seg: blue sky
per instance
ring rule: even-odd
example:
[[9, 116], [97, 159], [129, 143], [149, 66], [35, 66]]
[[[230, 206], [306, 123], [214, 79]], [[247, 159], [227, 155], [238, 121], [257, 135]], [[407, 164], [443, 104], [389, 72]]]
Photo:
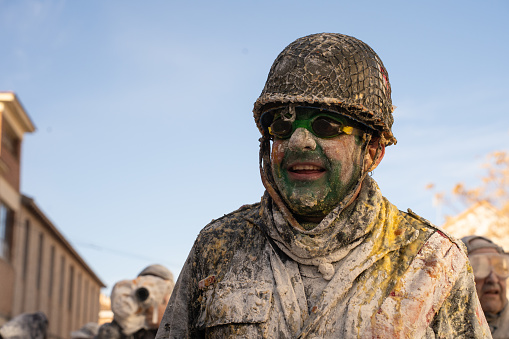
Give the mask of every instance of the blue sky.
[[366, 42], [378, 53], [387, 68], [392, 86], [395, 124], [392, 129], [399, 143], [388, 148], [384, 159], [373, 175], [386, 197], [403, 210], [409, 209], [440, 225], [446, 212], [432, 206], [432, 193], [424, 188], [429, 183], [436, 183], [438, 190], [447, 191], [458, 181], [477, 186], [487, 152], [507, 149], [509, 138], [509, 72], [506, 61], [509, 50], [509, 6], [507, 1], [324, 1], [214, 1], [18, 1], [0, 0], [0, 91], [15, 91], [38, 130], [24, 138], [22, 165], [22, 193], [32, 197], [101, 278], [110, 288], [118, 280], [134, 277], [144, 266], [156, 262], [166, 265], [177, 275], [199, 231], [209, 222], [247, 203], [257, 202], [264, 191], [258, 173], [258, 133], [252, 118], [252, 105], [260, 93], [273, 60], [286, 45], [302, 36], [319, 32], [335, 32], [352, 35]]

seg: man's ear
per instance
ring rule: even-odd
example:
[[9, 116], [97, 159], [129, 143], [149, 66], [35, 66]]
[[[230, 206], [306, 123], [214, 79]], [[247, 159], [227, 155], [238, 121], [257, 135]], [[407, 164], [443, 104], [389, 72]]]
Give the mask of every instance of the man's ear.
[[[385, 144], [381, 144], [379, 138], [371, 141], [368, 146], [368, 150], [366, 154], [366, 158], [364, 164], [364, 171], [373, 171], [379, 164], [382, 160], [385, 154]], [[377, 149], [379, 150], [377, 155]], [[375, 158], [376, 155], [376, 160]]]

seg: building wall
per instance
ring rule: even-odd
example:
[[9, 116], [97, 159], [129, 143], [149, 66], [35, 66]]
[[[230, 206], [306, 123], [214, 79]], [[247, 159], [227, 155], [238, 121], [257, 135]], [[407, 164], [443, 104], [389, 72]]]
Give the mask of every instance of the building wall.
[[461, 238], [465, 236], [474, 235], [484, 236], [489, 238], [504, 248], [505, 252], [509, 250], [509, 218], [499, 211], [496, 207], [485, 201], [482, 201], [473, 205], [459, 215], [448, 219], [442, 228], [457, 238]]
[[7, 208], [13, 219], [6, 223], [5, 220], [0, 220], [0, 311], [0, 326], [12, 317], [13, 312], [12, 305], [14, 286], [14, 269], [12, 264], [13, 256], [13, 248], [16, 219], [20, 204], [19, 182], [20, 170], [20, 147], [22, 135], [18, 134], [14, 131], [19, 130], [11, 126], [16, 125], [16, 113], [4, 101], [0, 100], [0, 208]]
[[88, 322], [97, 322], [99, 314], [99, 302], [100, 288], [104, 285], [95, 274], [30, 198], [21, 195], [20, 188], [21, 151], [24, 134], [34, 132], [35, 127], [14, 92], [0, 92], [0, 203], [9, 209], [9, 215], [14, 217], [9, 219], [9, 232], [5, 242], [0, 234], [0, 300], [0, 326], [11, 318], [23, 313], [43, 311], [49, 319], [49, 329], [48, 338], [69, 338], [71, 331], [77, 330]]
[[99, 311], [99, 297], [102, 284], [96, 277], [92, 276], [61, 241], [51, 231], [39, 217], [23, 204], [16, 229], [15, 258], [13, 262], [15, 274], [15, 286], [13, 306], [13, 313], [18, 314], [28, 312], [43, 311], [49, 319], [49, 338], [68, 338], [71, 331], [77, 330], [87, 322], [97, 322]]
[[0, 301], [0, 326], [8, 319], [9, 319], [12, 312], [12, 304], [14, 289], [14, 271], [11, 265], [6, 261], [0, 258]]

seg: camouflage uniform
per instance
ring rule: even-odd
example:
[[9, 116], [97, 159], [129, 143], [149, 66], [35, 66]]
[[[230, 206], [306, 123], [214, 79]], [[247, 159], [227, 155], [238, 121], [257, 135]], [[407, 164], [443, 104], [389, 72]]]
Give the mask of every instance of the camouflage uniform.
[[[330, 281], [325, 280], [315, 266], [302, 264], [286, 255], [280, 246], [289, 231], [273, 238], [269, 234], [278, 232], [274, 219], [281, 218], [267, 195], [261, 203], [244, 207], [207, 225], [199, 235], [181, 272], [156, 338], [415, 338], [490, 338], [489, 330], [476, 295], [474, 282], [465, 252], [461, 244], [414, 214], [399, 211], [383, 197], [372, 179], [366, 179], [361, 195], [356, 201], [349, 224], [364, 221], [363, 227], [346, 236], [356, 238], [353, 242], [339, 245], [339, 250], [347, 248], [346, 252], [337, 254], [343, 258], [334, 264], [335, 273]], [[366, 201], [378, 203], [365, 211]], [[340, 232], [345, 231], [343, 225], [337, 225]]]

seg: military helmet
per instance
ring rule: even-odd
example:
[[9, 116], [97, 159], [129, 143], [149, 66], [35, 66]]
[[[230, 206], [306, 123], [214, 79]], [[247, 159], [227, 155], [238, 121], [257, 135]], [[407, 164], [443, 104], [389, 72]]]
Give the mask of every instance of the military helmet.
[[353, 37], [335, 33], [321, 33], [307, 36], [298, 39], [286, 47], [275, 60], [269, 72], [265, 86], [261, 94], [254, 104], [253, 112], [256, 123], [261, 133], [266, 133], [260, 122], [261, 115], [268, 109], [290, 103], [311, 105], [338, 111], [352, 119], [380, 133], [387, 145], [396, 144], [396, 139], [392, 133], [391, 128], [393, 123], [391, 93], [391, 89], [387, 71], [377, 54], [365, 43]]
[[161, 278], [165, 280], [169, 280], [173, 281], [173, 275], [171, 271], [169, 269], [162, 265], [158, 264], [154, 264], [146, 267], [138, 274], [138, 277], [143, 276], [152, 275]]
[[500, 246], [496, 244], [491, 240], [482, 236], [473, 235], [469, 236], [462, 237], [461, 240], [465, 245], [467, 249], [467, 253], [470, 254], [474, 251], [479, 249], [486, 248], [492, 248], [496, 250], [498, 252], [502, 254], [505, 253], [503, 248]]

